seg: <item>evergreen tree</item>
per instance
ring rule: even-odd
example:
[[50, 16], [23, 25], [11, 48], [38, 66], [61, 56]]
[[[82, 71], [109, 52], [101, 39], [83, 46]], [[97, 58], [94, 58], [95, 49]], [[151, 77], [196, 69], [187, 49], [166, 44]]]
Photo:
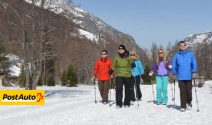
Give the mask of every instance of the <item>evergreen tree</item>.
[[148, 65], [146, 65], [144, 71], [143, 80], [145, 85], [146, 84], [151, 84], [151, 77], [149, 75], [150, 69]]
[[41, 77], [40, 76], [37, 86], [43, 86], [43, 82]]
[[66, 73], [67, 86], [72, 87], [72, 86], [76, 86], [78, 81], [77, 76], [77, 74], [73, 66], [73, 65], [70, 64], [68, 68], [67, 75]]
[[49, 75], [47, 82], [47, 85], [50, 86], [55, 86], [55, 82], [54, 77], [53, 75]]
[[4, 73], [6, 76], [7, 79], [9, 72], [9, 67], [10, 65], [9, 60], [6, 56], [5, 53], [5, 49], [3, 45], [1, 44], [1, 40], [0, 43], [0, 72]]
[[62, 86], [66, 86], [67, 84], [67, 76], [66, 78], [67, 74], [66, 71], [64, 71], [61, 79], [62, 85]]
[[46, 65], [46, 70], [47, 84], [49, 86], [55, 86], [55, 78], [54, 80], [55, 72], [55, 58], [50, 59], [46, 60], [46, 64], [45, 67]]
[[20, 87], [25, 87], [26, 77], [24, 67], [23, 65], [21, 68], [21, 71], [19, 75], [19, 81]]

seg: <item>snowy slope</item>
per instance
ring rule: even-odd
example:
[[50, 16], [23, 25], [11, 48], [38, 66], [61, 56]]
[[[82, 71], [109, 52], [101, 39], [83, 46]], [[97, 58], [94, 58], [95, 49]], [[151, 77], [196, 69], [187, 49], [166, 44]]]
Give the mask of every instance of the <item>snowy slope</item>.
[[188, 37], [184, 39], [190, 47], [194, 46], [198, 44], [209, 43], [207, 44], [212, 43], [212, 32], [204, 32], [206, 33], [202, 33], [191, 35]]
[[[127, 38], [133, 44], [135, 44], [135, 42], [133, 38], [129, 35], [123, 33], [112, 27], [99, 18], [88, 12], [80, 8], [73, 4], [71, 4], [64, 2], [67, 0], [45, 0], [44, 7], [44, 8], [49, 10], [57, 14], [63, 15], [72, 21], [77, 24], [83, 29], [93, 34], [97, 34], [100, 33], [104, 35], [104, 36], [108, 36], [109, 34], [110, 38], [111, 38], [115, 40], [119, 38]], [[43, 0], [36, 0], [35, 5], [41, 7], [41, 1]], [[31, 3], [32, 3], [32, 0], [25, 0], [26, 2]], [[85, 38], [87, 38], [86, 36]]]
[[6, 56], [11, 64], [9, 68], [10, 72], [9, 73], [10, 76], [13, 76], [18, 77], [20, 73], [21, 69], [21, 63], [22, 63], [19, 57], [13, 54], [7, 54]]
[[83, 36], [92, 41], [98, 42], [98, 36], [94, 34], [84, 30], [80, 29], [78, 29], [79, 32], [81, 36]]
[[[108, 105], [104, 105], [99, 102], [100, 97], [98, 92], [97, 95], [98, 102], [96, 105], [94, 102], [94, 92], [93, 86], [82, 86], [73, 88], [59, 87], [61, 86], [53, 87], [43, 87], [39, 89], [45, 89], [48, 93], [52, 93], [46, 99], [46, 104], [43, 106], [0, 106], [1, 117], [0, 118], [0, 124], [5, 125], [212, 125], [212, 117], [210, 117], [212, 110], [212, 81], [206, 83], [206, 85], [202, 88], [197, 89], [199, 101], [200, 112], [196, 112], [195, 94], [193, 88], [193, 110], [184, 112], [181, 112], [178, 110], [179, 106], [179, 90], [176, 84], [176, 108], [169, 108], [165, 106], [161, 105], [156, 105], [152, 103], [153, 98], [152, 95], [151, 86], [146, 85], [142, 85], [141, 87], [143, 95], [143, 99], [140, 103], [139, 109], [136, 102], [129, 108], [116, 109], [114, 103], [111, 107]], [[169, 97], [171, 99], [171, 85], [169, 85]], [[174, 103], [169, 99], [169, 107]], [[112, 91], [112, 100], [114, 100], [114, 91]]]

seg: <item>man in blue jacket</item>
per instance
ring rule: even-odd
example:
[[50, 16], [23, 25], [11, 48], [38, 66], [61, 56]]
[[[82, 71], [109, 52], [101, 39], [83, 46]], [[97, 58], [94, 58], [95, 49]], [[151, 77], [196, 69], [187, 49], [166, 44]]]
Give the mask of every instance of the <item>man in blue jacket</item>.
[[174, 80], [177, 77], [179, 85], [180, 93], [181, 111], [185, 111], [187, 109], [191, 109], [192, 107], [192, 77], [195, 79], [197, 76], [197, 64], [196, 59], [194, 53], [188, 50], [187, 49], [186, 43], [185, 41], [181, 41], [178, 43], [179, 51], [174, 55], [172, 64], [173, 78]]

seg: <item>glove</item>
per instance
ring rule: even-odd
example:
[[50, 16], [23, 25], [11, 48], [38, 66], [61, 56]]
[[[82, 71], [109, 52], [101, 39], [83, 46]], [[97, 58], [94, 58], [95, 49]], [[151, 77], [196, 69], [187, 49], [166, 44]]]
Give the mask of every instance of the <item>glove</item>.
[[152, 70], [149, 74], [149, 76], [153, 76], [153, 72]]
[[113, 70], [112, 77], [114, 78], [116, 76], [116, 72], [114, 71]]
[[172, 78], [174, 80], [176, 80], [176, 75], [173, 75]]
[[132, 69], [133, 68], [137, 67], [136, 66], [134, 62], [131, 64]]
[[97, 75], [95, 73], [93, 77], [94, 80], [97, 79]]
[[141, 78], [144, 79], [145, 77], [144, 73], [143, 75], [142, 73]]
[[113, 70], [111, 68], [109, 71], [110, 77], [113, 73]]
[[172, 69], [172, 65], [169, 65], [168, 68], [171, 69]]
[[98, 80], [95, 76], [93, 83], [94, 85], [98, 83]]
[[197, 77], [197, 73], [193, 73], [192, 75], [195, 80]]

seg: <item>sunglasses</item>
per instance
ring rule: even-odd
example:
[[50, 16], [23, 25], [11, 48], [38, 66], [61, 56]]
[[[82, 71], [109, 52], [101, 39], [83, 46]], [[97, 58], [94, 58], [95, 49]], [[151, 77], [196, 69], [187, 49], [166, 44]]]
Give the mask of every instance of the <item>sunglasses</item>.
[[121, 47], [117, 49], [121, 50], [125, 50]]
[[130, 54], [130, 56], [135, 56], [135, 54]]
[[101, 55], [107, 55], [107, 53], [106, 52], [102, 52]]
[[163, 54], [163, 52], [158, 52], [158, 54]]

